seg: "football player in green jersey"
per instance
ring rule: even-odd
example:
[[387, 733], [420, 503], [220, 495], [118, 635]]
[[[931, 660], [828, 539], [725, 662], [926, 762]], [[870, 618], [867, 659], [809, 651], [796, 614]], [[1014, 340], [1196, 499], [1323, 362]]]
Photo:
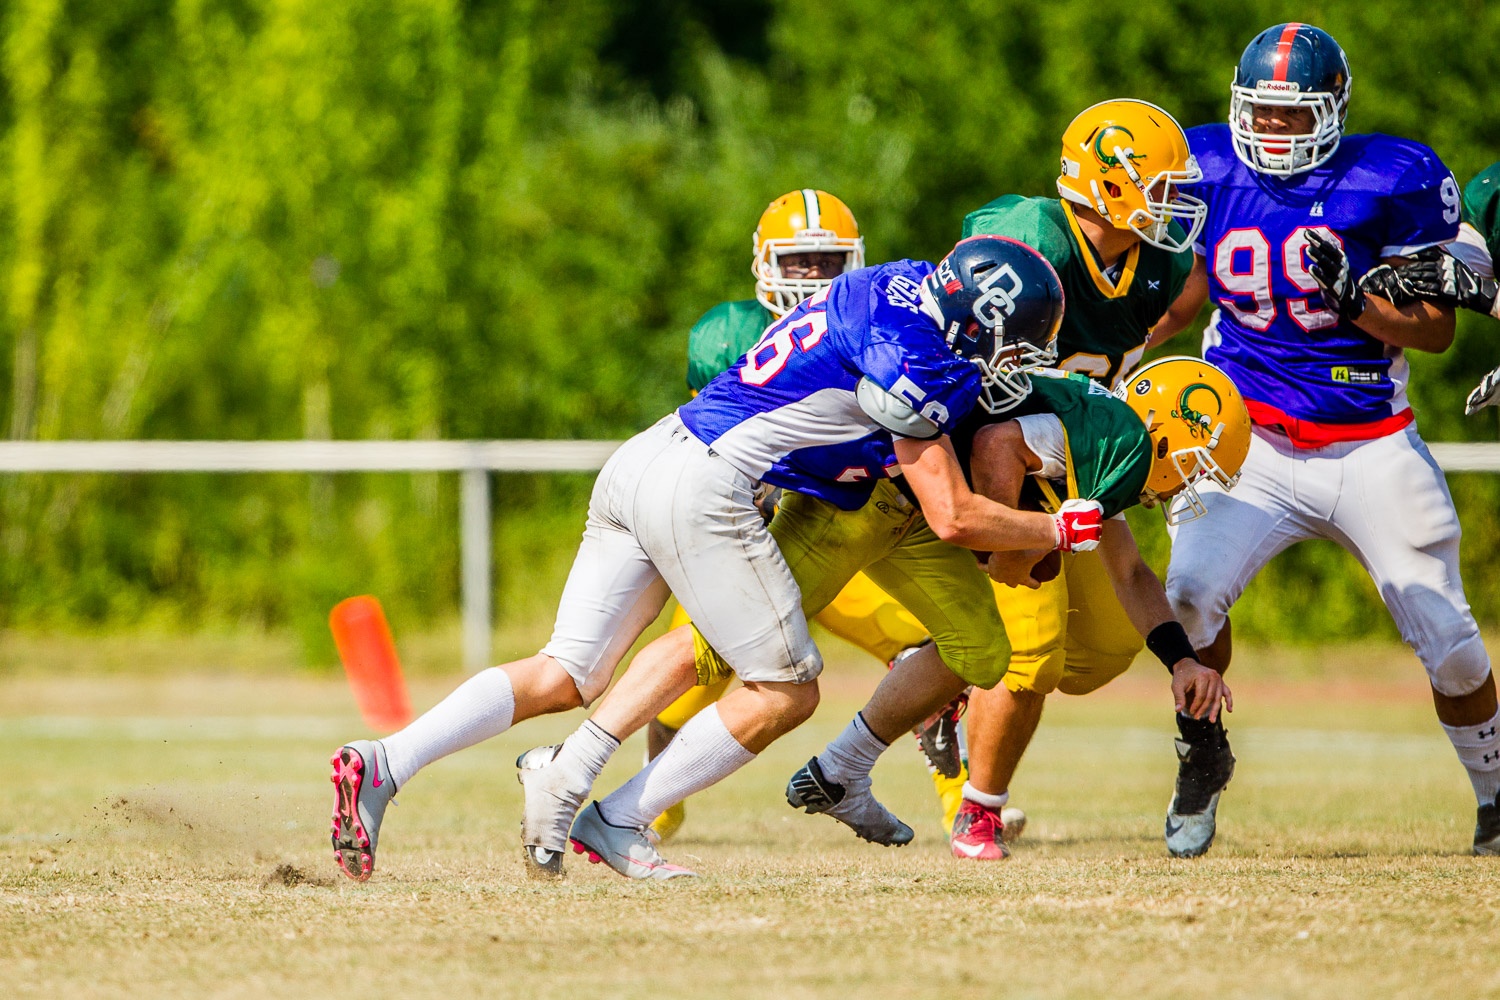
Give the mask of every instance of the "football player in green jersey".
[[[1182, 503], [1197, 506], [1195, 483], [1207, 477], [1231, 485], [1249, 448], [1249, 417], [1239, 393], [1221, 372], [1197, 358], [1168, 358], [1147, 365], [1130, 378], [1123, 400], [1081, 374], [1032, 371], [1030, 392], [1018, 405], [998, 416], [976, 411], [954, 432], [953, 446], [976, 491], [1008, 505], [1056, 510], [1069, 500], [1097, 500], [1107, 518], [1095, 559], [1109, 599], [1105, 614], [1085, 604], [1083, 622], [1066, 625], [1068, 602], [1048, 602], [1019, 623], [1024, 631], [1012, 644], [1034, 644], [1036, 631], [1066, 631], [1068, 646], [1047, 683], [1078, 695], [1096, 689], [1119, 673], [1113, 661], [1074, 641], [1095, 631], [1129, 631], [1142, 637], [1172, 673], [1177, 711], [1196, 718], [1218, 718], [1220, 696], [1232, 708], [1227, 690], [1201, 684], [1205, 672], [1172, 611], [1161, 582], [1142, 560], [1121, 512], [1138, 503], [1156, 505], [1183, 494]], [[866, 707], [827, 748], [792, 777], [787, 793], [789, 802], [842, 819], [847, 789], [869, 798], [869, 771], [895, 734], [907, 689], [922, 689], [905, 675], [915, 656], [893, 669]], [[950, 836], [955, 858], [997, 861], [1008, 856], [1000, 813], [1007, 795], [966, 790]], [[1037, 592], [1072, 559], [1065, 573], [1079, 574], [1078, 554], [991, 553], [986, 566], [996, 584], [996, 595]], [[994, 767], [988, 756], [1001, 750], [1003, 717], [990, 716], [971, 728], [971, 783]], [[1032, 692], [1047, 661], [1013, 657], [1002, 681], [1005, 690]], [[1004, 599], [1000, 603], [1008, 634], [1012, 616]], [[987, 700], [977, 687], [972, 697], [977, 705]]]
[[[1462, 191], [1462, 221], [1458, 238], [1441, 251], [1418, 254], [1414, 262], [1397, 267], [1397, 274], [1405, 280], [1415, 295], [1446, 305], [1460, 307], [1500, 318], [1500, 290], [1494, 271], [1494, 260], [1500, 253], [1500, 161], [1477, 174]], [[1500, 366], [1487, 374], [1466, 400], [1465, 414], [1470, 416], [1484, 407], [1500, 403]]]
[[[1080, 112], [1063, 133], [1057, 197], [1003, 196], [972, 213], [964, 220], [964, 235], [993, 234], [1016, 238], [1040, 250], [1057, 271], [1066, 293], [1066, 311], [1058, 339], [1058, 367], [1083, 374], [1115, 389], [1143, 357], [1151, 331], [1180, 293], [1193, 264], [1192, 244], [1207, 214], [1200, 202], [1176, 195], [1176, 186], [1196, 178], [1198, 171], [1181, 128], [1168, 112], [1141, 101], [1115, 99]], [[1001, 686], [973, 694], [968, 713], [970, 771], [959, 825], [951, 831], [954, 856], [988, 860], [1006, 856], [998, 835], [991, 837], [1017, 767], [1038, 726], [1047, 695], [1056, 690], [1075, 695], [1090, 693], [1125, 671], [1142, 648], [1142, 635], [1118, 597], [1103, 552], [1073, 554], [1061, 559], [1056, 575], [1033, 589], [996, 586], [996, 598], [1014, 646], [1011, 667]], [[1137, 589], [1161, 590], [1161, 585], [1137, 558], [1129, 566]], [[1082, 436], [1072, 432], [1067, 436], [1074, 449]]]

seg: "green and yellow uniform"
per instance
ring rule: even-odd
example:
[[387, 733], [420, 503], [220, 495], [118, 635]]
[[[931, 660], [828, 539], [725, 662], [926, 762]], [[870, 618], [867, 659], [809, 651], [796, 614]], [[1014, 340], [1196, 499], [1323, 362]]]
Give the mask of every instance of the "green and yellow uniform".
[[1462, 220], [1474, 227], [1483, 239], [1492, 259], [1500, 258], [1500, 161], [1478, 173], [1465, 187], [1462, 196]]
[[1066, 309], [1058, 337], [1058, 368], [1083, 373], [1111, 388], [1141, 361], [1149, 332], [1180, 293], [1193, 266], [1192, 252], [1174, 253], [1143, 242], [1136, 243], [1107, 274], [1101, 267], [1096, 253], [1079, 227], [1073, 206], [1059, 199], [1005, 195], [969, 214], [964, 220], [963, 236], [998, 235], [1018, 240], [1041, 252], [1055, 268], [1065, 292]]
[[[1056, 689], [1074, 695], [1090, 693], [1124, 672], [1144, 644], [1119, 602], [1098, 552], [1064, 554], [1058, 576], [1035, 590], [993, 584], [995, 597], [1014, 651], [1003, 683], [1013, 691], [1028, 690], [1046, 694]], [[1058, 373], [1056, 377], [1033, 374], [1031, 395], [1002, 417], [966, 421], [954, 435], [955, 450], [966, 465], [974, 434], [989, 421], [1054, 416], [1061, 426], [1064, 452], [1063, 475], [1055, 480], [1029, 475], [1021, 495], [1022, 507], [1054, 511], [1066, 499], [1093, 499], [1103, 504], [1105, 517], [1115, 517], [1137, 504], [1151, 468], [1151, 442], [1142, 421], [1126, 404], [1083, 375]]]

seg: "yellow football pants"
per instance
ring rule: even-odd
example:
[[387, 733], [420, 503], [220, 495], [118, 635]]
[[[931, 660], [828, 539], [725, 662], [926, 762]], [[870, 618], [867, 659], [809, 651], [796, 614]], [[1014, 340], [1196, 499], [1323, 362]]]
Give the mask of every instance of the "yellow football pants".
[[[813, 619], [831, 633], [865, 651], [882, 663], [887, 663], [902, 650], [926, 641], [927, 631], [910, 613], [862, 572], [855, 575], [827, 607]], [[722, 696], [732, 678], [724, 677], [708, 685], [694, 687], [658, 716], [659, 723], [674, 730], [680, 729], [690, 718]], [[671, 622], [672, 629], [689, 623], [689, 618], [679, 605], [675, 609]]]
[[1104, 565], [1097, 551], [1064, 555], [1059, 575], [1036, 590], [994, 584], [995, 598], [1013, 646], [1010, 667], [1003, 680], [1009, 690], [1047, 694], [1057, 689], [1068, 695], [1083, 695], [1098, 689], [1126, 670], [1145, 644], [1119, 602]]

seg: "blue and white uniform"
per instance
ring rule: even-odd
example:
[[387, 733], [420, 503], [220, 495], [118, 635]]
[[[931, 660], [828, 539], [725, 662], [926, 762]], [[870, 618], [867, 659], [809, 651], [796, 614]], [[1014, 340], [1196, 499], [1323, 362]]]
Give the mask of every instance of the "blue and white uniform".
[[1233, 495], [1210, 488], [1203, 497], [1210, 515], [1176, 528], [1167, 588], [1174, 607], [1199, 649], [1214, 639], [1243, 588], [1275, 554], [1303, 538], [1329, 538], [1354, 553], [1371, 573], [1405, 640], [1413, 647], [1440, 693], [1458, 696], [1476, 689], [1488, 673], [1488, 660], [1464, 595], [1458, 568], [1459, 523], [1444, 478], [1418, 435], [1406, 394], [1408, 367], [1400, 349], [1384, 344], [1328, 308], [1308, 268], [1306, 232], [1316, 229], [1340, 241], [1356, 279], [1387, 258], [1448, 242], [1458, 234], [1460, 194], [1452, 175], [1428, 146], [1383, 135], [1347, 135], [1326, 164], [1288, 177], [1266, 176], [1236, 158], [1228, 125], [1207, 125], [1187, 133], [1205, 179], [1188, 190], [1209, 205], [1198, 253], [1204, 260], [1215, 312], [1204, 334], [1204, 356], [1225, 370], [1244, 394], [1255, 428], [1249, 455]]
[[[669, 591], [677, 597], [703, 636], [743, 680], [805, 682], [817, 677], [823, 662], [808, 632], [798, 586], [753, 501], [763, 482], [815, 496], [846, 510], [859, 509], [895, 464], [891, 423], [934, 437], [948, 432], [976, 404], [981, 388], [979, 370], [946, 347], [936, 321], [920, 310], [919, 285], [934, 267], [926, 262], [900, 261], [847, 274], [773, 325], [741, 361], [716, 377], [688, 404], [623, 444], [602, 470], [594, 487], [584, 536], [563, 594], [552, 639], [544, 650], [569, 670], [586, 704], [603, 692], [623, 654], [661, 610]], [[881, 424], [859, 404], [873, 389], [909, 419]]]
[[980, 387], [979, 370], [946, 347], [933, 320], [919, 310], [919, 285], [935, 268], [927, 262], [904, 260], [844, 275], [768, 329], [756, 346], [677, 412], [688, 429], [732, 465], [754, 479], [821, 498], [845, 510], [859, 509], [869, 497], [875, 481], [896, 464], [890, 433], [861, 409], [855, 389], [865, 377], [931, 418], [940, 433], [948, 433], [976, 402]]

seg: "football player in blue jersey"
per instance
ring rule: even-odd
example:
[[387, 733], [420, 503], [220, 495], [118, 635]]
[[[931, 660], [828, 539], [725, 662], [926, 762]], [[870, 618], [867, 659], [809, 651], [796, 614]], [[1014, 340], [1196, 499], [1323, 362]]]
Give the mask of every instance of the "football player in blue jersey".
[[[1410, 285], [1391, 268], [1457, 236], [1461, 200], [1455, 180], [1433, 151], [1419, 143], [1380, 134], [1344, 135], [1351, 84], [1346, 55], [1331, 36], [1310, 24], [1288, 23], [1261, 32], [1246, 48], [1234, 75], [1228, 123], [1190, 129], [1189, 140], [1205, 179], [1188, 190], [1209, 206], [1196, 264], [1181, 296], [1152, 336], [1157, 343], [1186, 326], [1207, 298], [1217, 306], [1204, 334], [1205, 357], [1226, 371], [1245, 396], [1255, 428], [1251, 449], [1233, 496], [1208, 486], [1201, 501], [1212, 515], [1175, 527], [1167, 591], [1204, 663], [1223, 670], [1231, 655], [1227, 612], [1245, 586], [1276, 553], [1305, 538], [1329, 538], [1353, 553], [1370, 573], [1404, 638], [1427, 669], [1439, 720], [1468, 772], [1481, 808], [1474, 843], [1477, 854], [1500, 850], [1500, 724], [1489, 660], [1458, 574], [1460, 527], [1445, 480], [1417, 432], [1407, 398], [1405, 348], [1441, 353], [1454, 338], [1452, 306], [1412, 298]], [[1200, 856], [1212, 843], [1218, 799], [1235, 763], [1222, 724], [1179, 717], [1179, 772], [1166, 823], [1167, 847], [1173, 856]]]
[[[996, 236], [963, 240], [939, 265], [902, 261], [846, 274], [770, 328], [760, 342], [680, 411], [687, 426], [727, 461], [745, 465], [748, 475], [772, 481], [763, 438], [785, 432], [809, 447], [792, 455], [775, 481], [787, 489], [770, 531], [800, 591], [803, 614], [815, 614], [862, 570], [924, 623], [935, 643], [898, 665], [907, 699], [896, 732], [903, 732], [949, 701], [965, 684], [994, 685], [1005, 672], [1011, 650], [984, 572], [967, 548], [988, 549], [964, 523], [975, 503], [947, 435], [970, 402], [932, 379], [906, 342], [947, 341], [976, 362], [985, 383], [977, 404], [992, 413], [1025, 396], [1030, 384], [1018, 367], [1051, 359], [1062, 312], [1062, 288], [1046, 259], [1022, 243]], [[662, 810], [727, 776], [804, 717], [744, 702], [738, 689], [689, 720], [660, 755], [620, 788], [579, 812], [605, 762], [599, 732], [622, 738], [640, 728], [689, 687], [733, 673], [746, 680], [736, 654], [725, 652], [694, 615], [695, 626], [671, 631], [646, 647], [586, 724], [559, 747], [539, 747], [517, 760], [526, 794], [524, 833], [544, 849], [567, 843], [630, 878], [666, 878], [683, 872], [663, 862], [644, 829]], [[1100, 505], [1084, 498], [1059, 507], [1069, 537], [1061, 545], [1086, 551], [1097, 545]], [[869, 796], [867, 813], [852, 821], [867, 839], [899, 845], [913, 834]], [[849, 370], [851, 375], [797, 381], [817, 361]], [[1020, 530], [990, 531], [1006, 551], [1020, 548]], [[844, 445], [868, 416], [883, 433]], [[854, 420], [857, 427], [821, 433], [824, 415]], [[1199, 682], [1218, 690], [1219, 676], [1199, 665]], [[861, 379], [856, 363], [874, 374]]]
[[[975, 403], [1007, 389], [1006, 367], [1056, 337], [1056, 318], [1034, 291], [1046, 262], [1021, 244], [986, 237], [994, 253], [954, 253], [939, 267], [913, 260], [851, 272], [774, 324], [741, 362], [712, 381], [695, 399], [621, 445], [596, 479], [581, 544], [564, 589], [551, 641], [537, 655], [480, 672], [403, 730], [379, 741], [356, 740], [333, 753], [333, 844], [340, 867], [355, 880], [370, 876], [383, 813], [396, 790], [430, 762], [505, 731], [519, 720], [589, 704], [603, 693], [626, 651], [674, 593], [704, 636], [739, 676], [742, 686], [691, 720], [634, 784], [646, 818], [597, 848], [639, 877], [667, 878], [687, 872], [664, 863], [639, 830], [662, 810], [738, 768], [816, 708], [822, 659], [809, 634], [799, 586], [754, 502], [761, 483], [803, 492], [844, 510], [859, 510], [898, 465], [928, 509], [931, 529], [944, 540], [981, 549], [1088, 548], [1097, 544], [1102, 522], [1097, 502], [1049, 514], [1016, 511], [970, 492], [946, 436]], [[577, 801], [561, 820], [536, 805], [555, 793], [547, 777], [602, 765], [619, 744], [612, 732], [591, 721], [555, 752], [558, 767], [524, 771], [527, 806], [522, 834], [529, 872], [558, 874]], [[684, 684], [639, 719], [638, 729], [686, 689]], [[934, 317], [923, 305], [933, 297], [954, 307]], [[948, 284], [927, 288], [934, 273]]]

